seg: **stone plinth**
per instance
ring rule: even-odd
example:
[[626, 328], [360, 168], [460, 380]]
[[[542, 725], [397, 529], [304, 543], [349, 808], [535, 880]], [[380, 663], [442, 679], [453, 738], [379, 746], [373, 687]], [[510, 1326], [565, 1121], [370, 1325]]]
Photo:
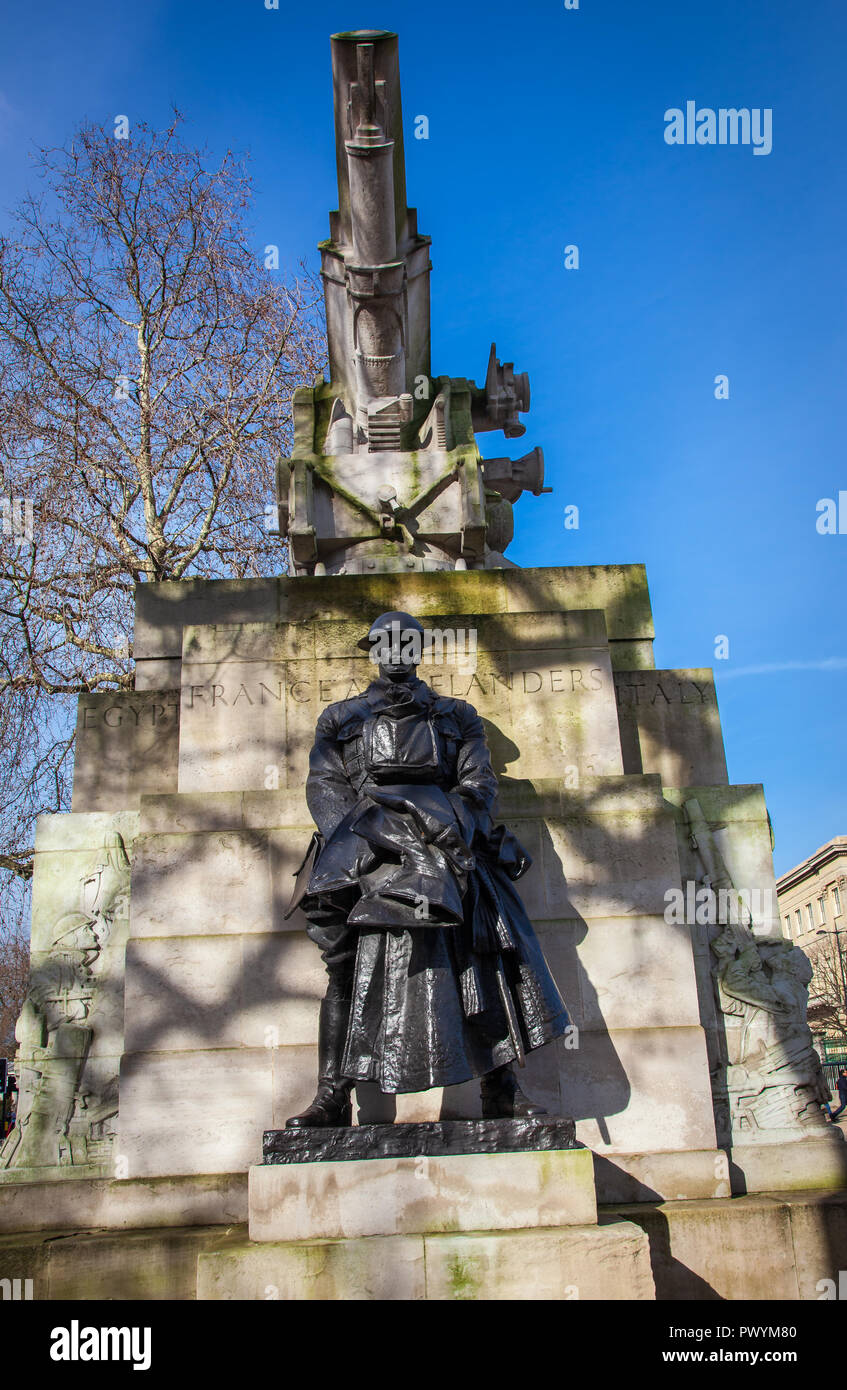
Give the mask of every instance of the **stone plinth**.
[[478, 1231], [501, 1231], [591, 1224], [597, 1220], [592, 1155], [584, 1148], [538, 1152], [460, 1154], [252, 1166], [249, 1176], [249, 1231], [251, 1240], [279, 1242]]

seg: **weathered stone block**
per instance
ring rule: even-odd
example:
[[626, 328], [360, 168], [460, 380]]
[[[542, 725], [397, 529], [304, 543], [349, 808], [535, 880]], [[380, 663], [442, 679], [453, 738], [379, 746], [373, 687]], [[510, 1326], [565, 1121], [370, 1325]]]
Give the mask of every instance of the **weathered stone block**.
[[252, 1244], [235, 1234], [199, 1255], [197, 1271], [197, 1299], [208, 1300], [352, 1301], [419, 1301], [426, 1297], [424, 1240], [419, 1235], [355, 1240]]
[[394, 610], [412, 611], [422, 618], [445, 612], [491, 613], [542, 610], [603, 609], [610, 643], [641, 643], [647, 655], [654, 633], [645, 567], [639, 564], [537, 568], [491, 571], [408, 573], [239, 580], [188, 580], [136, 586], [133, 652], [137, 662], [181, 658], [184, 626], [229, 623], [305, 622], [356, 617], [367, 627], [379, 612]]
[[638, 1299], [651, 1301], [655, 1296], [646, 1235], [632, 1223], [621, 1221], [613, 1225], [471, 1234], [371, 1237], [352, 1240], [250, 1244], [234, 1234], [199, 1254], [197, 1298], [224, 1300], [264, 1299], [345, 1301], [500, 1300]]
[[50, 1300], [124, 1300], [187, 1301], [196, 1299], [198, 1254], [220, 1235], [216, 1228], [177, 1227], [166, 1231], [80, 1234], [50, 1242], [48, 1261], [49, 1296]]
[[593, 1223], [596, 1219], [592, 1157], [587, 1150], [573, 1149], [536, 1153], [479, 1154], [421, 1158], [390, 1158], [293, 1165], [264, 1165], [251, 1167], [249, 1181], [249, 1228], [251, 1240], [268, 1241], [352, 1238], [377, 1235], [406, 1235], [427, 1232], [518, 1229], [529, 1226], [552, 1226]]
[[625, 772], [630, 773], [659, 773], [664, 786], [679, 787], [727, 783], [728, 777], [713, 674], [710, 669], [630, 671], [617, 669], [615, 679]]
[[[582, 1028], [589, 1029], [635, 1029], [698, 1025], [699, 1007], [692, 957], [690, 928], [670, 925], [658, 917], [592, 919], [577, 946], [580, 967]], [[548, 927], [543, 936], [545, 947], [551, 936]]]
[[245, 936], [242, 940], [242, 1041], [244, 1046], [296, 1047], [302, 1045], [316, 1046], [319, 1004], [326, 990], [327, 977], [318, 947], [301, 931], [290, 930], [265, 936]]
[[601, 1221], [626, 1219], [635, 1223], [648, 1234], [657, 1299], [734, 1300], [774, 1301], [799, 1298], [799, 1290], [788, 1208], [778, 1201], [760, 1197], [743, 1197], [730, 1200], [673, 1202], [656, 1206], [621, 1206], [601, 1214]]
[[257, 831], [230, 830], [226, 817], [216, 826], [216, 807], [209, 807], [205, 834], [181, 834], [139, 837], [133, 871], [131, 936], [208, 936], [267, 931], [272, 918], [272, 901], [267, 836]]
[[176, 1052], [238, 1047], [259, 1049], [283, 1045], [316, 1044], [318, 1007], [326, 987], [326, 976], [318, 949], [300, 932], [289, 932], [282, 935], [224, 935], [134, 939], [130, 944], [126, 977], [127, 1052]]
[[736, 1191], [754, 1193], [805, 1191], [810, 1189], [847, 1188], [847, 1145], [836, 1126], [824, 1130], [821, 1138], [805, 1137], [799, 1141], [788, 1133], [782, 1142], [768, 1142], [767, 1131], [763, 1137], [765, 1141], [733, 1145], [730, 1151]]
[[272, 1049], [219, 1049], [198, 1052], [124, 1054], [121, 1065], [118, 1152], [126, 1162], [126, 1176], [132, 1178], [164, 1174], [225, 1173], [246, 1169], [260, 1154], [261, 1136], [272, 1115]]
[[126, 994], [126, 1053], [170, 1053], [241, 1046], [241, 936], [230, 935], [213, 937], [187, 936], [133, 940], [127, 950]]
[[[181, 656], [173, 657], [146, 659], [136, 655], [134, 677], [136, 692], [158, 691], [166, 689], [175, 689], [179, 687], [181, 675]], [[627, 667], [637, 665], [637, 661], [626, 661]]]
[[71, 1175], [44, 1181], [33, 1174], [6, 1175], [0, 1183], [0, 1233], [98, 1229], [111, 1230], [247, 1223], [247, 1175], [246, 1170], [236, 1173], [173, 1176], [141, 1179], [89, 1178]]
[[588, 1030], [580, 1034], [580, 1048], [570, 1053], [560, 1073], [561, 1099], [558, 1112], [572, 1114], [578, 1120], [577, 1138], [601, 1154], [645, 1152], [668, 1149], [714, 1150], [716, 1145], [709, 1073], [702, 1029], [694, 1025], [687, 1027], [616, 1030], [607, 1033]]
[[534, 866], [518, 884], [525, 904], [534, 922], [552, 918], [583, 918], [664, 915], [668, 886], [680, 884], [674, 819], [657, 805], [653, 811], [626, 808], [599, 814], [592, 806], [587, 792], [581, 806], [576, 800], [538, 822], [535, 810], [535, 828], [527, 828], [523, 815], [509, 814], [504, 818], [519, 837], [529, 836], [527, 847], [534, 856]]
[[479, 1301], [653, 1300], [655, 1296], [648, 1242], [643, 1232], [632, 1222], [620, 1221], [612, 1225], [556, 1228], [494, 1233], [425, 1236], [427, 1298], [436, 1300]]
[[805, 1300], [843, 1300], [847, 1291], [847, 1193], [843, 1183], [840, 1191], [797, 1193], [793, 1196], [779, 1195], [789, 1215], [799, 1297]]
[[187, 579], [155, 584], [140, 584], [136, 587], [133, 650], [136, 659], [181, 658], [183, 626], [201, 622], [273, 622], [279, 619], [279, 581], [275, 578], [241, 580], [219, 580]]
[[114, 812], [137, 808], [142, 794], [177, 791], [180, 696], [179, 689], [84, 694], [79, 697], [75, 749], [72, 812]]
[[641, 1153], [594, 1153], [595, 1179], [598, 1203], [602, 1205], [625, 1203], [727, 1198], [731, 1195], [730, 1167], [726, 1153], [718, 1149], [701, 1150], [679, 1149]]
[[10, 1277], [32, 1281], [32, 1298], [37, 1301], [192, 1300], [196, 1298], [198, 1253], [221, 1239], [221, 1227], [181, 1227], [175, 1221], [170, 1229], [113, 1233], [76, 1231], [72, 1232], [43, 1230], [38, 1235], [15, 1235], [0, 1237], [0, 1278], [7, 1277], [6, 1270], [17, 1272]]
[[15, 1281], [19, 1281], [20, 1298], [25, 1299], [27, 1291], [26, 1281], [31, 1279], [31, 1298], [39, 1301], [49, 1297], [49, 1284], [48, 1271], [49, 1245], [37, 1236], [27, 1233], [0, 1236], [0, 1280], [9, 1279], [11, 1288], [10, 1300], [14, 1291]]
[[[284, 773], [288, 760], [295, 761], [297, 730], [288, 717], [288, 705], [295, 701], [300, 662], [280, 663], [266, 657], [251, 662], [220, 654], [212, 662], [184, 658], [178, 786], [180, 792], [268, 789], [290, 784]], [[214, 628], [215, 633], [239, 632], [239, 628]], [[286, 680], [292, 688], [286, 699]]]

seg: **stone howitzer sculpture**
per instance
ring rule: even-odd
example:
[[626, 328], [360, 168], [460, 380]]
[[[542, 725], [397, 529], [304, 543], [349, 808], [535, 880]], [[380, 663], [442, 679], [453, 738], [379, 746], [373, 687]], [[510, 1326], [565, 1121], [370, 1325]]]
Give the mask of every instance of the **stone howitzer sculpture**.
[[288, 544], [291, 575], [506, 567], [505, 551], [513, 536], [512, 503], [524, 492], [543, 493], [543, 452], [537, 447], [521, 459], [482, 459], [475, 438], [481, 431], [502, 430], [510, 439], [525, 433], [518, 415], [530, 408], [529, 378], [499, 361], [492, 343], [484, 386], [462, 379], [430, 376], [429, 238], [418, 232], [416, 210], [407, 208], [397, 42], [394, 34], [364, 31], [334, 35], [332, 44], [339, 209], [330, 216], [330, 238], [320, 244], [325, 295], [331, 381], [296, 391], [294, 399], [295, 442], [293, 454], [278, 465], [278, 525]]

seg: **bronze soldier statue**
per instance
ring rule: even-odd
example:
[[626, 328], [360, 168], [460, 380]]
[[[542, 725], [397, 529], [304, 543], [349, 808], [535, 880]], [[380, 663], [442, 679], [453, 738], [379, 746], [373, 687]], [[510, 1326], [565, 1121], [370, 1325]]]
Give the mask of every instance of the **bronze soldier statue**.
[[480, 1075], [484, 1118], [531, 1116], [546, 1113], [522, 1093], [510, 1064], [563, 1033], [570, 1019], [513, 882], [529, 869], [532, 860], [510, 831], [490, 819], [497, 787], [481, 719], [470, 703], [438, 695], [415, 675], [425, 630], [412, 615], [396, 611], [379, 616], [360, 645], [379, 658], [379, 674], [362, 695], [330, 705], [318, 719], [306, 790], [308, 806], [317, 827], [286, 914], [301, 905], [309, 921], [308, 935], [320, 947], [330, 979], [320, 1011], [318, 1090], [310, 1107], [287, 1121], [289, 1128], [351, 1124], [351, 1091], [357, 1082], [375, 1081], [383, 1092], [393, 1094], [453, 1085]]

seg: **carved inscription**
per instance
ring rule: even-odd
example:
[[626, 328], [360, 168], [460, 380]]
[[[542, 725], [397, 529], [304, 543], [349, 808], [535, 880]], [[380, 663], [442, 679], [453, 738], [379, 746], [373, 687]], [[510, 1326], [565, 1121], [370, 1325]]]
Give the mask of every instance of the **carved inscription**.
[[615, 685], [618, 705], [647, 706], [682, 704], [697, 704], [715, 703], [711, 685], [688, 678], [680, 678], [664, 671], [659, 679], [647, 672], [634, 671], [615, 674]]
[[102, 706], [81, 706], [82, 728], [87, 729], [105, 725], [111, 728], [123, 727], [140, 728], [149, 728], [172, 727], [179, 717], [179, 702], [172, 700], [161, 702], [154, 702], [138, 705], [121, 699], [113, 704]]
[[428, 683], [440, 694], [473, 701], [475, 695], [496, 696], [503, 688], [518, 694], [532, 695], [543, 692], [562, 693], [592, 692], [602, 688], [602, 668], [563, 668], [548, 669], [540, 672], [532, 669], [502, 674], [495, 672], [468, 675], [455, 673], [434, 673], [428, 677]]
[[[222, 682], [185, 685], [182, 690], [183, 710], [242, 707], [281, 704], [284, 690], [293, 703], [307, 704], [314, 700], [326, 704], [347, 699], [364, 692], [373, 677], [372, 667], [362, 679], [349, 675], [332, 677], [281, 679], [235, 683]], [[491, 671], [474, 673], [425, 671], [425, 679], [438, 694], [473, 701], [482, 697], [495, 698], [504, 691], [528, 697], [539, 694], [590, 694], [603, 688], [603, 668], [585, 666], [503, 672]]]
[[183, 704], [184, 709], [204, 708], [247, 706], [281, 703], [283, 698], [283, 680], [273, 680], [267, 683], [263, 681], [225, 685], [221, 683], [187, 685], [182, 688]]

